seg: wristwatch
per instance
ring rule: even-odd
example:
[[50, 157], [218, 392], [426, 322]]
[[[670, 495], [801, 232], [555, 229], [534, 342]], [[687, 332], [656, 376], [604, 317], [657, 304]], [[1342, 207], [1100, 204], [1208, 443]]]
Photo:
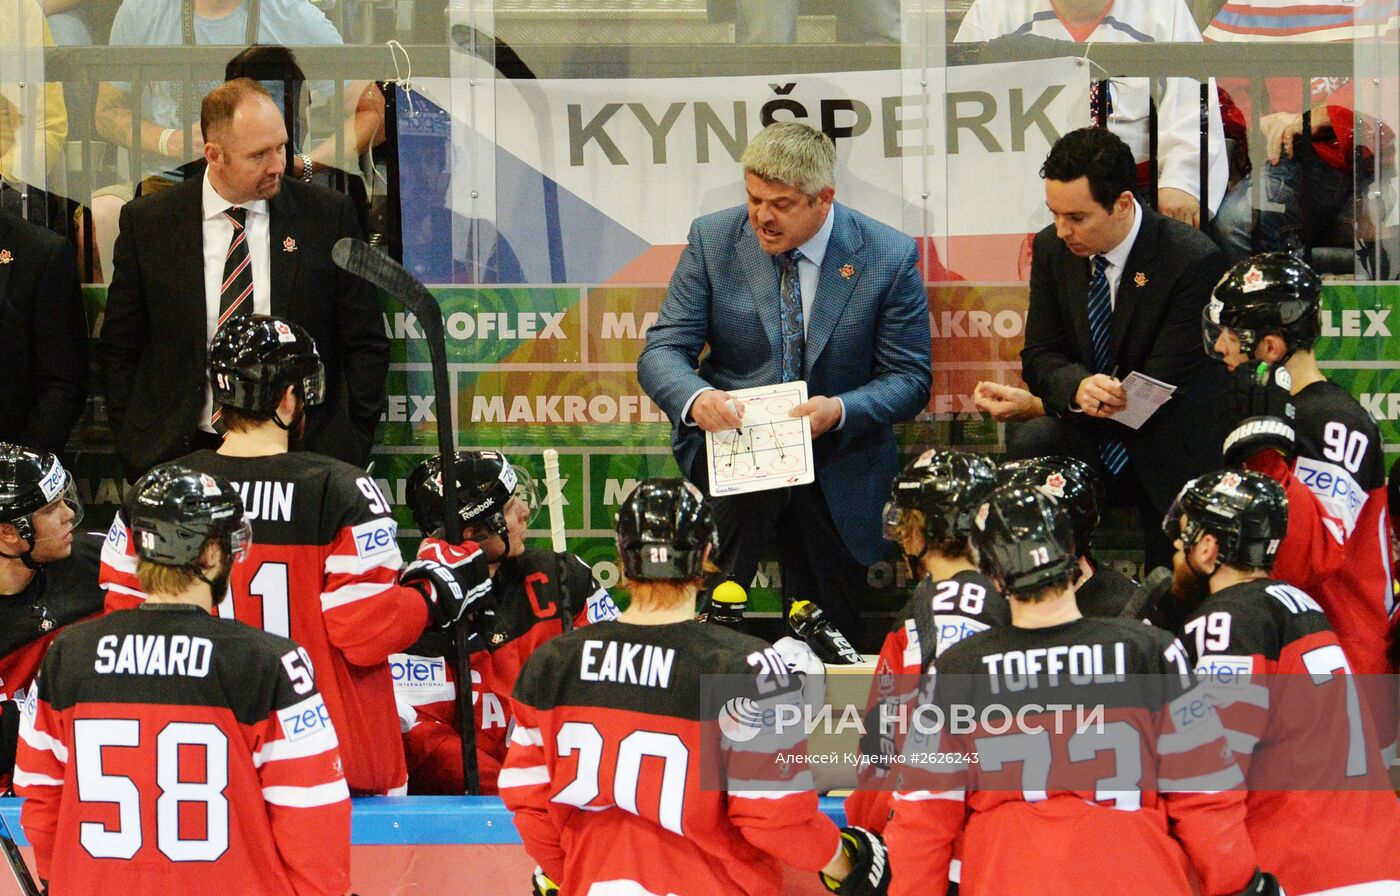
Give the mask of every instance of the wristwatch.
[[302, 166], [300, 179], [304, 182], [310, 183], [313, 179], [314, 171], [313, 163], [311, 158], [308, 154], [300, 153], [297, 156], [301, 161]]

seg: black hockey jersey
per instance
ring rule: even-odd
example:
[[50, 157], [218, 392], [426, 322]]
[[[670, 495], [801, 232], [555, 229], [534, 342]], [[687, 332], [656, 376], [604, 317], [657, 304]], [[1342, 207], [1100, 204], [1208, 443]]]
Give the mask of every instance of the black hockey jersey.
[[[561, 609], [569, 615], [571, 628], [616, 618], [618, 611], [610, 595], [593, 577], [588, 566], [572, 554], [566, 555], [567, 588], [560, 590], [557, 554], [538, 548], [527, 548], [520, 556], [502, 562], [492, 579], [492, 609], [475, 617], [477, 651], [471, 657], [472, 684], [481, 792], [495, 793], [496, 777], [506, 754], [510, 696], [525, 661], [541, 644], [564, 631]], [[430, 629], [413, 645], [390, 659], [401, 721], [407, 726], [404, 736], [411, 794], [459, 794], [463, 792], [461, 749], [456, 701], [456, 653], [454, 636], [442, 629]]]
[[[1184, 648], [1168, 634], [1131, 620], [1085, 618], [1039, 630], [1004, 626], [976, 635], [950, 648], [938, 659], [934, 701], [947, 723], [909, 733], [893, 817], [885, 830], [893, 876], [892, 893], [907, 896], [938, 890], [948, 878], [954, 840], [962, 832], [961, 892], [967, 896], [1019, 893], [1033, 880], [1037, 894], [1072, 896], [1089, 892], [1192, 893], [1184, 867], [1188, 857], [1211, 894], [1241, 890], [1256, 868], [1254, 855], [1243, 825], [1244, 805], [1240, 773], [1226, 749], [1224, 729], [1191, 682]], [[1102, 725], [1056, 714], [1052, 706], [1103, 710]], [[958, 725], [954, 713], [972, 711], [973, 721]]]
[[[407, 777], [388, 658], [418, 639], [428, 622], [428, 606], [420, 591], [397, 584], [402, 561], [390, 505], [370, 475], [350, 465], [318, 454], [299, 452], [257, 457], [233, 457], [202, 450], [180, 460], [186, 467], [229, 479], [239, 491], [253, 529], [253, 545], [244, 561], [234, 566], [228, 597], [218, 606], [219, 614], [296, 641], [307, 649], [318, 670], [320, 688], [340, 736], [348, 783], [356, 794], [403, 793]], [[112, 525], [103, 554], [102, 578], [109, 611], [137, 606], [144, 597], [135, 575], [137, 561], [120, 513]]]
[[1288, 893], [1309, 893], [1382, 882], [1400, 886], [1400, 815], [1366, 706], [1364, 688], [1387, 685], [1389, 676], [1356, 676], [1320, 605], [1297, 587], [1272, 579], [1254, 579], [1221, 590], [1203, 602], [1184, 627], [1184, 640], [1228, 731], [1230, 743], [1248, 777], [1248, 827], [1263, 867], [1276, 874]]
[[[691, 621], [662, 625], [634, 625], [613, 621], [573, 631], [541, 646], [525, 664], [512, 699], [517, 723], [498, 785], [529, 852], [551, 877], [579, 894], [606, 880], [619, 891], [704, 896], [715, 894], [777, 894], [781, 884], [780, 861], [811, 872], [822, 868], [835, 856], [839, 838], [834, 824], [819, 812], [809, 770], [797, 763], [779, 768], [769, 755], [745, 752], [743, 743], [722, 737], [714, 715], [707, 715], [702, 672], [724, 674], [746, 681], [756, 694], [797, 689], [780, 655], [767, 644], [720, 626]], [[756, 782], [741, 771], [749, 755], [765, 760], [769, 775]], [[790, 747], [804, 753], [800, 739]]]
[[[897, 705], [914, 698], [920, 676], [937, 656], [971, 635], [1010, 623], [1010, 604], [991, 579], [977, 571], [965, 570], [937, 583], [928, 576], [918, 584], [881, 646], [866, 708], [867, 732], [883, 718], [890, 718], [888, 711], [882, 715], [878, 704]], [[849, 822], [878, 832], [882, 830], [890, 813], [890, 788], [885, 780], [890, 770], [887, 764], [862, 761], [858, 768], [858, 786], [844, 802]], [[885, 756], [897, 752], [898, 737], [886, 730], [879, 740], [866, 740], [873, 748], [862, 755]]]
[[97, 893], [224, 893], [311, 896], [340, 896], [349, 885], [350, 802], [332, 724], [304, 650], [290, 641], [214, 617], [195, 605], [153, 603], [67, 628], [53, 642], [25, 706], [15, 778], [24, 805], [21, 819], [34, 849], [40, 876], [50, 881], [52, 896], [86, 896]]

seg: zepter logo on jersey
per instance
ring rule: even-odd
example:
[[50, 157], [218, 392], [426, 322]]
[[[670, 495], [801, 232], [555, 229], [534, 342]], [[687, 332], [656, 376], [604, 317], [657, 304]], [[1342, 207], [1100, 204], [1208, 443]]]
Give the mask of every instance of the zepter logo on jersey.
[[1062, 500], [1065, 496], [1064, 488], [1067, 482], [1060, 472], [1053, 472], [1047, 476], [1040, 489], [1045, 495]]

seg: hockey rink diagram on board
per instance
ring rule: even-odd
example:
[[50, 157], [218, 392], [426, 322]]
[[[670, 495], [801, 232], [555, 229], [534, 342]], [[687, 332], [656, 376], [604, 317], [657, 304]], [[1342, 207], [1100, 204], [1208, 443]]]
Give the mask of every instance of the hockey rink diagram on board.
[[743, 425], [740, 429], [706, 434], [707, 456], [712, 496], [729, 495], [804, 484], [814, 481], [810, 424], [806, 417], [796, 418], [789, 416], [791, 410], [807, 399], [805, 382], [792, 382], [772, 386], [730, 391], [731, 395], [744, 406]]

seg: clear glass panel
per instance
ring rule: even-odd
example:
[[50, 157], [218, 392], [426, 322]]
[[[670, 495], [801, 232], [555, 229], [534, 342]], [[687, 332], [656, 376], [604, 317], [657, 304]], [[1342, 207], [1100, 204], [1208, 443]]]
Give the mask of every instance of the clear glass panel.
[[1356, 38], [1353, 44], [1355, 80], [1354, 183], [1358, 277], [1373, 280], [1400, 280], [1400, 175], [1400, 154], [1396, 150], [1396, 134], [1400, 129], [1400, 9], [1393, 0], [1364, 0], [1357, 4]]
[[68, 125], [61, 84], [46, 80], [45, 48], [53, 43], [38, 0], [0, 0], [0, 181], [0, 207], [41, 221], [49, 218], [46, 197], [51, 169], [60, 174]]

